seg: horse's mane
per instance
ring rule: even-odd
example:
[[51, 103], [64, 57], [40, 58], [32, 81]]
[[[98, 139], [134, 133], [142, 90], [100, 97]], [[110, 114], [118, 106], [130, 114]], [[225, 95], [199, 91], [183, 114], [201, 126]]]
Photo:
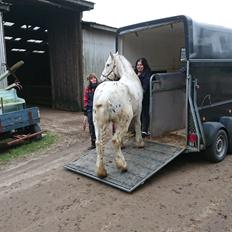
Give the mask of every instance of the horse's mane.
[[122, 55], [118, 55], [119, 59], [120, 59], [122, 64], [123, 64], [123, 69], [126, 70], [128, 71], [126, 72], [130, 71], [134, 71], [132, 66], [130, 62]]

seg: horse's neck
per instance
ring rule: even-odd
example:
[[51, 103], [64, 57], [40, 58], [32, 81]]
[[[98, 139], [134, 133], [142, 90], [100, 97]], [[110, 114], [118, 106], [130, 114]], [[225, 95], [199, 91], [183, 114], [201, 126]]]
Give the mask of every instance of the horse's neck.
[[129, 78], [134, 79], [134, 71], [130, 63], [123, 57], [118, 56], [117, 60], [118, 74], [120, 76], [120, 80], [124, 81], [122, 80], [125, 78]]

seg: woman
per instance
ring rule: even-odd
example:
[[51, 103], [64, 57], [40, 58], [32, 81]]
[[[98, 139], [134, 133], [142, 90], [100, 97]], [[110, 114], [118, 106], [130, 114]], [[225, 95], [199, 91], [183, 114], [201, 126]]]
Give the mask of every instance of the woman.
[[85, 117], [83, 127], [85, 131], [86, 123], [87, 119], [88, 120], [89, 130], [91, 138], [91, 145], [88, 149], [88, 150], [93, 149], [96, 147], [95, 142], [96, 139], [94, 126], [93, 121], [92, 113], [93, 111], [93, 98], [95, 90], [98, 84], [98, 80], [97, 79], [96, 74], [92, 73], [87, 77], [87, 79], [89, 82], [88, 86], [85, 88], [84, 93], [84, 113]]
[[143, 137], [148, 136], [150, 135], [149, 131], [148, 131], [150, 119], [149, 115], [150, 95], [150, 82], [151, 70], [146, 59], [144, 58], [139, 58], [136, 62], [135, 67], [135, 71], [139, 78], [141, 82], [143, 89], [143, 95], [142, 108], [141, 117], [142, 135]]

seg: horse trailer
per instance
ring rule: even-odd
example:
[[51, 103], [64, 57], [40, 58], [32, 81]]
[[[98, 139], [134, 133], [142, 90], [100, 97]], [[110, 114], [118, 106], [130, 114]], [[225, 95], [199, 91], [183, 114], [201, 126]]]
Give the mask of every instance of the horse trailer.
[[152, 76], [150, 82], [150, 125], [151, 135], [161, 137], [169, 134], [176, 137], [183, 137], [183, 141], [182, 145], [185, 152], [197, 152], [202, 151], [210, 161], [217, 162], [223, 160], [226, 154], [232, 152], [232, 94], [231, 90], [232, 82], [232, 29], [195, 22], [187, 16], [176, 16], [175, 17], [165, 18], [120, 28], [117, 34], [117, 50], [129, 59], [133, 64], [138, 57], [145, 57], [148, 61], [154, 74]]
[[185, 153], [201, 152], [209, 161], [216, 162], [222, 161], [228, 153], [232, 153], [232, 93], [231, 89], [232, 83], [232, 29], [199, 23], [185, 16], [177, 16], [135, 24], [117, 29], [116, 50], [127, 58], [133, 65], [139, 57], [146, 57], [153, 73], [150, 79], [150, 126], [151, 138], [145, 140], [145, 148], [142, 150], [134, 148], [129, 144], [123, 151], [129, 167], [126, 173], [119, 173], [112, 164], [112, 148], [106, 148], [106, 163], [107, 169], [111, 168], [107, 177], [103, 179], [98, 178], [95, 174], [96, 151], [87, 152], [80, 159], [65, 166], [69, 170], [88, 176], [128, 192], [132, 191], [159, 170], [180, 154]]

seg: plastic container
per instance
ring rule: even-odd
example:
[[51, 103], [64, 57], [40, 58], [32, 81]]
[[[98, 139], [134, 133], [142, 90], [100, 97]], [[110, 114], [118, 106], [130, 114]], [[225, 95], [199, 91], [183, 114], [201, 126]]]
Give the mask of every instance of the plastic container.
[[5, 90], [1, 89], [0, 92], [0, 114], [6, 113], [14, 111], [18, 111], [19, 110], [24, 109], [25, 104], [25, 100], [21, 98], [18, 97], [15, 89]]

